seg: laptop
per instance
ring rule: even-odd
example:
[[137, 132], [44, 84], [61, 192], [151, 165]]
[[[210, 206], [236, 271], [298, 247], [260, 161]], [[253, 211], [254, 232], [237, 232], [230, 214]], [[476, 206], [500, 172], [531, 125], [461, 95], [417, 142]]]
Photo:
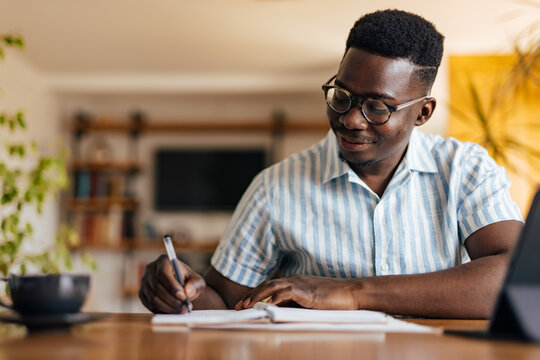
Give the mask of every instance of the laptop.
[[517, 339], [540, 342], [540, 189], [534, 197], [526, 222], [512, 256], [504, 283], [500, 293], [495, 307], [490, 319], [490, 325], [488, 331], [447, 331], [447, 333], [466, 335], [471, 335], [476, 337], [504, 339]]

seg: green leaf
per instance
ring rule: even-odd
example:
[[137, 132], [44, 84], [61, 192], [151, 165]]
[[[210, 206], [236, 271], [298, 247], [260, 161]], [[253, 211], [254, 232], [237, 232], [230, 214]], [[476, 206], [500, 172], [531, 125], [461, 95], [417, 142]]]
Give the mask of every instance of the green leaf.
[[4, 193], [1, 198], [0, 200], [0, 204], [3, 205], [10, 203], [13, 197], [12, 194]]
[[27, 222], [25, 226], [26, 232], [28, 235], [32, 235], [33, 233], [33, 225], [29, 222]]
[[22, 111], [18, 111], [16, 115], [16, 118], [17, 122], [21, 128], [26, 129], [26, 123], [24, 117], [24, 112]]
[[4, 276], [8, 276], [9, 266], [10, 265], [3, 261], [0, 261], [0, 273]]
[[73, 270], [73, 263], [70, 254], [66, 252], [66, 253], [64, 257], [64, 264], [66, 269], [70, 271]]
[[20, 275], [25, 275], [27, 272], [27, 268], [25, 263], [23, 263], [25, 262], [21, 263], [20, 268]]
[[17, 252], [18, 252], [18, 248], [19, 248], [16, 243], [12, 241], [9, 241], [5, 243], [5, 248], [2, 250], [4, 250], [6, 255], [8, 255], [11, 261], [13, 261]]
[[10, 156], [17, 155], [21, 157], [21, 158], [24, 157], [25, 153], [26, 153], [25, 146], [20, 144], [18, 145], [8, 145], [8, 151], [10, 155]]
[[25, 233], [24, 232], [20, 232], [16, 234], [16, 243], [17, 247], [20, 247], [25, 237]]
[[95, 260], [94, 256], [88, 253], [84, 253], [81, 257], [81, 261], [87, 266], [94, 272], [97, 270], [97, 264]]
[[22, 37], [18, 35], [14, 35], [10, 34], [8, 35], [4, 35], [3, 37], [3, 41], [6, 45], [16, 47], [23, 48], [24, 46], [24, 41]]
[[76, 230], [71, 228], [68, 234], [68, 239], [69, 245], [73, 247], [77, 247], [80, 243], [80, 239]]

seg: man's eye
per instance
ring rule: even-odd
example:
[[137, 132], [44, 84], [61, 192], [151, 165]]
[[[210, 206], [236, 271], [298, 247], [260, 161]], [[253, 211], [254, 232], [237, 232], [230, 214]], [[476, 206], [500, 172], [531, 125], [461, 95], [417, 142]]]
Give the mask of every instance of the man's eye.
[[369, 100], [364, 103], [364, 104], [365, 111], [367, 111], [371, 113], [379, 114], [383, 115], [388, 113], [388, 109], [385, 104], [379, 101], [375, 101]]
[[349, 101], [348, 97], [339, 97], [335, 96], [333, 99], [333, 102], [338, 103], [347, 103]]
[[339, 101], [347, 101], [349, 100], [349, 96], [345, 93], [341, 91], [336, 91], [334, 94], [334, 99], [338, 100]]

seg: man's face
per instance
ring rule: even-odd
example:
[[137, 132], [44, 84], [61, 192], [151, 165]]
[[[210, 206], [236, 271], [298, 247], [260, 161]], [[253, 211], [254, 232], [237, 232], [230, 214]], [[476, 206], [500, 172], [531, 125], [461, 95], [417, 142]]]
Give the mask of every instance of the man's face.
[[[372, 125], [364, 118], [359, 103], [344, 114], [336, 113], [327, 106], [327, 114], [332, 128], [337, 138], [341, 155], [355, 170], [384, 167], [394, 168], [399, 162], [407, 146], [410, 135], [422, 111], [423, 101], [407, 108], [392, 113], [389, 121], [382, 125]], [[360, 49], [350, 48], [347, 52], [339, 68], [336, 79], [336, 85], [345, 89], [357, 96], [380, 100], [391, 105], [397, 105], [426, 95], [425, 90], [410, 79], [416, 66], [405, 59], [392, 59], [372, 54]]]

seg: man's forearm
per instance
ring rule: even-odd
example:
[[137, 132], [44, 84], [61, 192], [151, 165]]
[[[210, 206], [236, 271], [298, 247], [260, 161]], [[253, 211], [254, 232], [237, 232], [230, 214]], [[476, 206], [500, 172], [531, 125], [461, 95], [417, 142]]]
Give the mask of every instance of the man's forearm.
[[359, 308], [382, 311], [390, 314], [411, 315], [433, 317], [477, 318], [487, 318], [491, 313], [506, 272], [508, 258], [508, 254], [499, 254], [480, 258], [454, 268], [425, 274], [385, 276], [366, 278], [358, 280], [357, 294], [356, 295]]

